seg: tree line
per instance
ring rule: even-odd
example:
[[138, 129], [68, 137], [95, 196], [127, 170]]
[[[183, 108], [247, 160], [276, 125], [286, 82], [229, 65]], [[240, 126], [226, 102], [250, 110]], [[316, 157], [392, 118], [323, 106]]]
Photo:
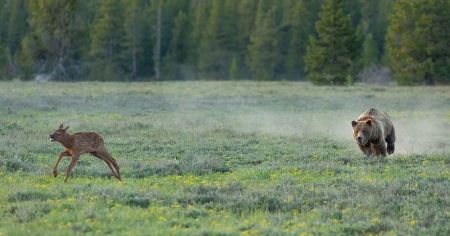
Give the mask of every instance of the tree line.
[[348, 84], [357, 81], [362, 72], [375, 68], [387, 67], [392, 70], [394, 79], [400, 84], [430, 84], [450, 82], [450, 1], [443, 0], [113, 0], [0, 0], [0, 79], [18, 78], [31, 80], [37, 74], [46, 74], [57, 80], [94, 80], [107, 81], [208, 79], [309, 80], [317, 84]]

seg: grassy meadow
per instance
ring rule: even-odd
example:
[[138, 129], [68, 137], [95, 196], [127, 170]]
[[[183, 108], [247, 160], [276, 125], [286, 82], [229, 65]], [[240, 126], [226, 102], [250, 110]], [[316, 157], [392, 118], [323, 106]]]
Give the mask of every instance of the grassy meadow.
[[[0, 235], [301, 235], [450, 235], [450, 87], [386, 87], [359, 85], [352, 87], [316, 87], [307, 83], [291, 82], [187, 82], [109, 83], [90, 82], [68, 83], [1, 82], [0, 88]], [[119, 163], [124, 181], [118, 182], [104, 163], [89, 155], [82, 156], [68, 184], [64, 183], [65, 171], [70, 159], [64, 158], [59, 167], [59, 176], [55, 179], [50, 173], [62, 146], [48, 141], [48, 137], [61, 123], [70, 126], [69, 132], [93, 131], [102, 135], [109, 150]], [[368, 107], [375, 107], [390, 114], [397, 131], [396, 153], [386, 158], [364, 157], [352, 140], [351, 121]]]

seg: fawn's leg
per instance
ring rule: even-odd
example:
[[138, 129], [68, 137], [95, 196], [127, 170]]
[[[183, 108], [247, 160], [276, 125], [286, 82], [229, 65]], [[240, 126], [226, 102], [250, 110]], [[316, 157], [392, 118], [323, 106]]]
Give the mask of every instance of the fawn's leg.
[[71, 176], [72, 172], [72, 170], [76, 164], [79, 159], [79, 154], [75, 155], [73, 155], [70, 163], [67, 169], [66, 177], [65, 178], [65, 182], [67, 182], [68, 178]]
[[55, 165], [52, 172], [54, 177], [57, 177], [57, 168], [62, 158], [62, 157], [69, 156], [70, 156], [70, 153], [66, 151], [62, 152], [59, 155]]
[[101, 152], [91, 152], [91, 154], [100, 159], [104, 161], [108, 166], [111, 170], [113, 174], [117, 179], [121, 180], [120, 175], [117, 170], [113, 167], [113, 165], [110, 160], [106, 155], [105, 153]]
[[119, 166], [114, 158], [110, 155], [108, 151], [104, 145], [103, 145], [99, 147], [98, 152], [99, 153], [104, 157], [108, 159], [108, 160], [114, 167], [117, 175], [116, 176], [120, 181], [121, 179], [120, 170]]
[[107, 156], [114, 167], [118, 176], [118, 179], [121, 181], [120, 169], [119, 166], [114, 158], [108, 153], [106, 153], [105, 156]]

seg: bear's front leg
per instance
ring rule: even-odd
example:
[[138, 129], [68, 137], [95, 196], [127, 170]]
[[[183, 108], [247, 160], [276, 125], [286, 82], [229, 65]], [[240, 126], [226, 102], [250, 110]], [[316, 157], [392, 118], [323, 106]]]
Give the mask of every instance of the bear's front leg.
[[395, 143], [394, 145], [396, 137], [395, 136], [395, 131], [394, 127], [392, 127], [390, 135], [387, 136], [385, 142], [386, 140], [387, 146], [387, 153], [390, 154], [394, 153], [395, 147]]
[[358, 145], [359, 147], [364, 154], [368, 156], [372, 155], [372, 153], [371, 146], [369, 145], [364, 146], [359, 144]]
[[395, 147], [394, 143], [388, 143], [387, 146], [387, 153], [389, 154], [393, 154], [395, 149]]
[[376, 156], [382, 155], [383, 157], [386, 156], [386, 146], [384, 140], [383, 142], [377, 143], [371, 143], [371, 145], [372, 153]]

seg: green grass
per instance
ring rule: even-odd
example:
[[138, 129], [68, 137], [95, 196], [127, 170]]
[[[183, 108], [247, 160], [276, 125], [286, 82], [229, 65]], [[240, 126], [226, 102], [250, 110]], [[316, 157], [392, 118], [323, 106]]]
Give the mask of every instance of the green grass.
[[[450, 87], [382, 87], [366, 86], [344, 87], [315, 87], [305, 83], [285, 82], [171, 82], [149, 83], [46, 83], [0, 82], [0, 219], [0, 235], [70, 235], [74, 234], [153, 235], [343, 235], [379, 234], [400, 235], [450, 235], [450, 143]], [[102, 135], [110, 151], [120, 164], [124, 180], [121, 184], [112, 177], [106, 165], [88, 155], [83, 156], [74, 170], [74, 175], [66, 185], [63, 180], [68, 159], [61, 162], [57, 179], [51, 176], [51, 169], [62, 146], [48, 141], [48, 137], [63, 121], [71, 132], [94, 131]], [[367, 108], [373, 106], [390, 113], [397, 132], [397, 149], [395, 154], [386, 158], [367, 158], [358, 150], [351, 137], [351, 121]]]

